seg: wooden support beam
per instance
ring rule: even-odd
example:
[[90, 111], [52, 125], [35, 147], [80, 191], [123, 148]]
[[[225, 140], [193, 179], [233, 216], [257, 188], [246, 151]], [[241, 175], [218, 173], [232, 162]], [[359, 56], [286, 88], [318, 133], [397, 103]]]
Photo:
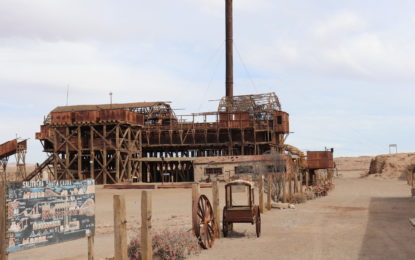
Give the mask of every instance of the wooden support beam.
[[288, 175], [288, 187], [289, 187], [288, 192], [289, 196], [288, 194], [288, 200], [291, 201], [293, 193], [292, 177], [292, 172], [293, 171], [289, 170]]
[[304, 191], [303, 190], [303, 172], [300, 172], [300, 192], [302, 195]]
[[142, 191], [141, 198], [141, 252], [141, 256], [143, 260], [151, 260], [153, 255], [152, 244], [151, 224], [152, 212], [152, 200], [151, 191]]
[[127, 156], [127, 177], [129, 181], [132, 181], [132, 153], [131, 148], [133, 147], [132, 142], [131, 127], [130, 127], [126, 130], [128, 131], [127, 136], [128, 151]]
[[264, 177], [261, 173], [261, 175], [259, 179], [259, 203], [260, 213], [263, 214], [264, 212], [264, 190], [263, 192], [264, 188]]
[[284, 204], [285, 203], [287, 202], [287, 194], [286, 179], [286, 173], [285, 172], [281, 173], [282, 175], [282, 182], [283, 192], [283, 196], [282, 200]]
[[268, 186], [267, 203], [267, 209], [270, 210], [271, 210], [271, 206], [272, 192], [272, 174], [269, 174], [268, 177]]
[[78, 146], [77, 163], [77, 168], [78, 178], [82, 179], [80, 180], [84, 179], [83, 173], [82, 170], [82, 145], [81, 132], [81, 128], [79, 125], [77, 128], [77, 140]]
[[114, 239], [115, 259], [120, 260], [128, 260], [127, 251], [127, 229], [126, 222], [127, 224], [126, 215], [126, 211], [125, 200], [124, 196], [120, 195], [114, 195], [113, 198], [114, 223]]
[[[104, 142], [103, 147], [103, 152], [102, 156], [103, 164], [104, 166], [102, 170], [103, 170], [103, 181], [104, 185], [107, 184], [107, 177], [109, 177], [108, 165], [107, 160], [107, 142]], [[105, 137], [106, 139], [107, 135], [107, 127], [105, 124], [103, 127], [103, 134]]]
[[57, 135], [57, 131], [58, 130], [54, 129], [53, 134], [53, 154], [54, 158], [53, 163], [54, 174], [56, 181], [58, 178], [58, 164], [59, 158], [57, 146], [58, 146]]
[[[65, 179], [71, 179], [69, 169], [70, 165], [70, 161], [69, 144], [69, 140], [66, 140], [65, 143]], [[66, 127], [65, 132], [67, 138], [70, 134], [69, 127]]]
[[90, 128], [90, 162], [89, 160], [90, 166], [90, 178], [95, 180], [95, 172], [94, 163], [95, 159], [94, 144], [94, 128], [92, 125]]
[[200, 185], [199, 183], [195, 183], [193, 184], [192, 185], [192, 209], [193, 211], [193, 206], [194, 202], [200, 193]]
[[220, 238], [220, 215], [219, 196], [219, 186], [218, 181], [214, 181], [213, 184], [212, 189], [213, 207], [214, 214], [215, 220], [215, 236], [216, 238]]
[[116, 128], [116, 153], [115, 157], [116, 171], [116, 181], [118, 184], [121, 180], [120, 179], [120, 141], [119, 143], [120, 138], [119, 137], [120, 133], [119, 129], [119, 125], [117, 125]]

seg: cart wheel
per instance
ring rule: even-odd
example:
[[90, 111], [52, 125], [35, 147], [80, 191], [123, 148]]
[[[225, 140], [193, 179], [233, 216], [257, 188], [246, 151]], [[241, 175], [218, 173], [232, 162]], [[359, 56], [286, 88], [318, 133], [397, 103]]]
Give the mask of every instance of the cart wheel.
[[257, 211], [256, 222], [256, 231], [257, 237], [260, 237], [261, 233], [261, 218], [259, 210]]
[[222, 224], [222, 228], [223, 236], [226, 237], [227, 237], [229, 229], [229, 224], [226, 220], [226, 207], [224, 207], [223, 212]]
[[214, 242], [215, 234], [215, 224], [214, 226], [215, 221], [212, 207], [208, 199], [205, 195], [199, 195], [195, 201], [193, 205], [193, 210], [192, 214], [193, 222], [193, 230], [195, 234], [199, 241], [200, 246], [204, 249], [212, 248]]

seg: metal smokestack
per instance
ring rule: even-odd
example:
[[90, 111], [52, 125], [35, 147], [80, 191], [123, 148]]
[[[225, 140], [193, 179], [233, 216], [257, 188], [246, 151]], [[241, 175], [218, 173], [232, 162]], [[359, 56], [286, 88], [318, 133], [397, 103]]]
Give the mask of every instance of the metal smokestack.
[[225, 0], [226, 2], [226, 96], [228, 103], [229, 101], [228, 106], [231, 107], [231, 105], [233, 94], [233, 9], [232, 11], [233, 0]]

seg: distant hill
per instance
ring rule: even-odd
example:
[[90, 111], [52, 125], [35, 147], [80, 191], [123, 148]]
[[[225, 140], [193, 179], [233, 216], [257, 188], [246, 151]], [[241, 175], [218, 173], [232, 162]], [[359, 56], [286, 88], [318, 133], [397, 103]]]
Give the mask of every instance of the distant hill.
[[338, 157], [334, 159], [336, 164], [337, 169], [340, 171], [361, 171], [368, 172], [371, 160], [375, 157], [369, 156], [359, 156], [357, 157]]

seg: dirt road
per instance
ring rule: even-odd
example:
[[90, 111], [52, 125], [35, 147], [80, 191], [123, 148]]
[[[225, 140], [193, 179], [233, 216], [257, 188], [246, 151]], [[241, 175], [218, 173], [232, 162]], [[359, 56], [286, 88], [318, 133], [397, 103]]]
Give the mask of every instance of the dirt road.
[[192, 259], [355, 259], [415, 259], [415, 230], [409, 223], [408, 219], [415, 216], [415, 200], [409, 197], [410, 189], [404, 182], [393, 180], [379, 180], [371, 178], [361, 179], [358, 173], [348, 172], [345, 176], [336, 180], [336, 188], [329, 196], [298, 205], [295, 210], [286, 210], [282, 211], [274, 210], [263, 215], [263, 232], [260, 238], [254, 238], [254, 227], [245, 224], [236, 225], [236, 231], [235, 238], [228, 238], [222, 239], [211, 249]]
[[[415, 259], [415, 230], [409, 223], [408, 219], [415, 216], [415, 200], [409, 197], [410, 189], [404, 182], [393, 180], [380, 180], [373, 178], [360, 178], [358, 173], [349, 171], [335, 181], [336, 188], [329, 196], [298, 205], [295, 210], [273, 210], [262, 215], [262, 236], [256, 239], [254, 226], [247, 224], [234, 224], [235, 231], [230, 238], [224, 238], [216, 241], [214, 247], [191, 259], [315, 259]], [[136, 191], [110, 191], [97, 188], [97, 213], [96, 259], [102, 259], [113, 255], [112, 194], [125, 194], [127, 201], [127, 212], [130, 237], [136, 231], [139, 223], [139, 209], [140, 193]], [[191, 229], [190, 210], [191, 190], [159, 190], [153, 192], [153, 229], [165, 227]], [[86, 239], [11, 254], [9, 259], [86, 259]], [[202, 189], [202, 193], [211, 194], [210, 189]], [[220, 199], [223, 205], [223, 190], [221, 189]]]

